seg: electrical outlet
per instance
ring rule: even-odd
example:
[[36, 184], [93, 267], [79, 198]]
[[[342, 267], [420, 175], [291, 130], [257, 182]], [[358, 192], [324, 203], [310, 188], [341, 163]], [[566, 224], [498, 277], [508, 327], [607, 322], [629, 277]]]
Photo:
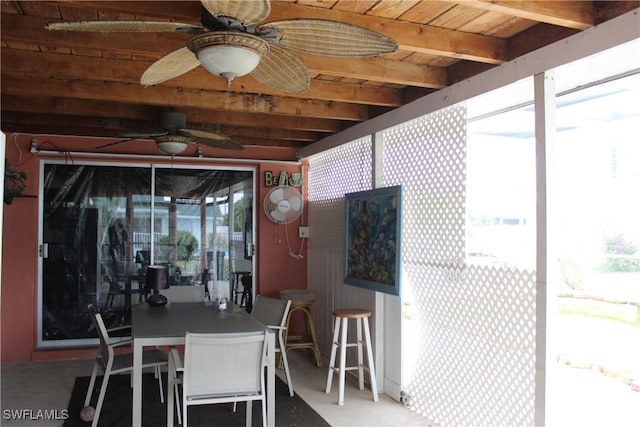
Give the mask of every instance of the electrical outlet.
[[299, 238], [309, 238], [309, 234], [310, 232], [309, 227], [299, 227]]

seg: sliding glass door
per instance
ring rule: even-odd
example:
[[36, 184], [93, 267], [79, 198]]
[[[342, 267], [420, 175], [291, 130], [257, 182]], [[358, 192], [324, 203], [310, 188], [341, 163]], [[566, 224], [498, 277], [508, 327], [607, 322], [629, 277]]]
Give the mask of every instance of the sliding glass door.
[[[41, 225], [38, 347], [61, 347], [93, 342], [95, 335], [87, 310], [87, 304], [93, 304], [101, 310], [108, 327], [129, 323], [131, 305], [145, 301], [144, 274], [149, 263], [168, 266], [172, 286], [191, 286], [211, 283], [227, 297], [231, 295], [239, 248], [244, 248], [253, 234], [252, 211], [253, 169], [212, 169], [192, 167], [164, 167], [99, 164], [75, 165], [47, 162], [42, 164], [41, 199]], [[253, 270], [252, 260], [242, 252], [242, 268], [250, 277]]]

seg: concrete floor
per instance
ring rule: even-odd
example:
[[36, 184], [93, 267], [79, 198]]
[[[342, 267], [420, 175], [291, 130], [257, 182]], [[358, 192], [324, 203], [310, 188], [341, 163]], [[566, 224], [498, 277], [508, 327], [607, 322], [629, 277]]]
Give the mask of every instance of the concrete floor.
[[[362, 391], [358, 390], [355, 380], [348, 381], [345, 390], [345, 405], [337, 406], [337, 384], [335, 378], [331, 394], [324, 394], [327, 372], [327, 366], [318, 369], [305, 350], [290, 352], [290, 368], [296, 393], [309, 404], [332, 426], [374, 427], [409, 426], [414, 427], [433, 426], [428, 420], [416, 414], [384, 394], [380, 394], [378, 403], [372, 401], [371, 392], [366, 389]], [[1, 398], [3, 417], [0, 421], [1, 426], [28, 426], [29, 422], [5, 419], [5, 411], [15, 409], [31, 409], [35, 412], [39, 410], [56, 410], [61, 411], [67, 408], [70, 395], [76, 376], [89, 376], [92, 368], [92, 360], [73, 360], [69, 361], [28, 362], [3, 362], [0, 367], [1, 377]], [[31, 422], [40, 427], [59, 427], [64, 422], [39, 420]], [[284, 372], [279, 370], [278, 375], [284, 378]]]
[[[549, 399], [547, 426], [593, 426], [614, 425], [618, 427], [640, 426], [640, 392], [631, 390], [621, 377], [617, 378], [602, 374], [596, 369], [578, 369], [562, 364], [554, 365], [553, 381], [548, 384]], [[347, 383], [344, 406], [337, 406], [337, 387], [335, 379], [331, 394], [324, 393], [327, 371], [326, 366], [318, 369], [306, 351], [293, 351], [289, 356], [295, 391], [334, 427], [374, 427], [399, 426], [419, 427], [435, 425], [381, 393], [379, 402], [372, 402], [370, 390], [358, 391], [354, 378]], [[1, 381], [1, 404], [3, 416], [0, 425], [22, 427], [34, 425], [38, 427], [61, 426], [63, 421], [41, 421], [31, 422], [6, 420], [4, 411], [13, 409], [52, 410], [61, 411], [67, 407], [75, 377], [90, 375], [92, 363], [89, 359], [68, 361], [28, 362], [4, 362], [0, 365]], [[283, 378], [284, 372], [279, 370], [277, 374]]]

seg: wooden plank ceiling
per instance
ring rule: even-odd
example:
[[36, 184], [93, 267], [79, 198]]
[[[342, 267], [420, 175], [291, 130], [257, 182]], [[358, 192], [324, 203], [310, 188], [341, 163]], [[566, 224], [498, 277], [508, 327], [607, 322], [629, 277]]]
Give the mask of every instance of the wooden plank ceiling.
[[191, 1], [94, 1], [90, 2], [60, 1], [1, 1], [1, 125], [4, 132], [113, 137], [132, 131], [147, 132], [158, 129], [158, 113], [172, 109], [185, 112], [189, 128], [219, 132], [246, 146], [301, 147], [543, 46], [584, 30], [640, 6], [639, 1], [502, 1], [498, 0], [432, 1], [393, 0], [294, 0], [272, 2], [271, 14], [264, 22], [293, 18], [322, 18], [356, 24], [382, 33], [394, 39], [400, 47], [396, 52], [367, 59], [333, 58], [295, 52], [308, 68], [311, 79], [310, 89], [300, 94], [284, 93], [264, 86], [249, 76], [235, 79], [228, 90], [225, 81], [199, 67], [182, 76], [153, 87], [142, 87], [139, 83], [143, 71], [158, 58], [184, 46], [190, 35], [176, 33], [110, 34], [51, 31], [44, 29], [48, 22], [84, 20], [168, 20], [200, 24], [200, 3]]

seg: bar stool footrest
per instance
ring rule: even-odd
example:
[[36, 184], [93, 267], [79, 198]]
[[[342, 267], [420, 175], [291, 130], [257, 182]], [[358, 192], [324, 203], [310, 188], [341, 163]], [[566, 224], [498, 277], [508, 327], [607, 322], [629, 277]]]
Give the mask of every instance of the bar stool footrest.
[[[367, 369], [364, 365], [362, 366], [353, 366], [345, 367], [344, 370], [347, 371], [358, 370], [362, 368], [365, 369]], [[329, 369], [332, 369], [335, 373], [339, 373], [340, 369], [337, 367], [333, 367]]]

